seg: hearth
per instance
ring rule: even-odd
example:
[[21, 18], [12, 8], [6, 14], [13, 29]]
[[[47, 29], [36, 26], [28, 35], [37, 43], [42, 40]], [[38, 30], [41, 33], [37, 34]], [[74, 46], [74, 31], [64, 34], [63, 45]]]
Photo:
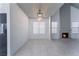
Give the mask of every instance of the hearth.
[[64, 32], [63, 34], [62, 32], [62, 38], [68, 38], [68, 36], [69, 38], [68, 33]]

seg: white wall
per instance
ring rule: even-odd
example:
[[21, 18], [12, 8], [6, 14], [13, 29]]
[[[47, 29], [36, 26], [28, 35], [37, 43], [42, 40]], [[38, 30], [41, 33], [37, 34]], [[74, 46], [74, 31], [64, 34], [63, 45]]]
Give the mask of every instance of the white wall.
[[72, 6], [71, 7], [71, 21], [79, 21], [79, 9]]
[[2, 4], [4, 3], [1, 4], [0, 2], [0, 13], [7, 13], [7, 55], [10, 55], [10, 11], [9, 4], [7, 3]]
[[[59, 32], [56, 33], [51, 33], [52, 40], [53, 39], [59, 39], [60, 37], [59, 33], [60, 31], [60, 17], [59, 10], [57, 10], [53, 16], [52, 15], [51, 22], [57, 22], [58, 23], [58, 27], [57, 31]], [[52, 25], [50, 26], [52, 27]], [[52, 30], [52, 28], [50, 29]]]
[[11, 54], [11, 55], [15, 54], [17, 50], [23, 46], [26, 42], [28, 39], [28, 18], [18, 6], [17, 4], [10, 4], [10, 44], [11, 52], [10, 50]]
[[29, 39], [49, 39], [49, 19], [47, 18], [45, 18], [41, 21], [45, 22], [45, 34], [33, 34], [33, 22], [38, 22], [38, 20], [34, 18], [29, 18]]
[[[76, 8], [71, 6], [71, 22], [74, 21], [78, 21], [79, 23], [79, 9]], [[74, 39], [79, 39], [79, 33], [71, 33], [71, 38]]]

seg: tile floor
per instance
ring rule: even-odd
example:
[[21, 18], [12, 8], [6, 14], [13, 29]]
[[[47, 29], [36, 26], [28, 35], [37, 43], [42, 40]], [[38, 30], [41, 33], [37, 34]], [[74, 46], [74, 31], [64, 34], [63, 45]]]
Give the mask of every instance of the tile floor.
[[47, 40], [43, 39], [45, 40], [37, 39], [35, 39], [31, 40], [31, 39], [22, 47], [24, 48], [22, 48], [18, 51], [17, 52], [15, 55], [18, 56], [79, 56], [79, 40], [74, 40], [70, 39], [62, 40], [64, 39], [60, 40]]

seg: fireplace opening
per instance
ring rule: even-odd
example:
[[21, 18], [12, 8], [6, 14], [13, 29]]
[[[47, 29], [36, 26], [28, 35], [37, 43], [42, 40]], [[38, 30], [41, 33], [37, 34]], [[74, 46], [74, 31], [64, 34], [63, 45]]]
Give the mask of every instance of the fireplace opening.
[[62, 38], [68, 38], [68, 33], [62, 33]]

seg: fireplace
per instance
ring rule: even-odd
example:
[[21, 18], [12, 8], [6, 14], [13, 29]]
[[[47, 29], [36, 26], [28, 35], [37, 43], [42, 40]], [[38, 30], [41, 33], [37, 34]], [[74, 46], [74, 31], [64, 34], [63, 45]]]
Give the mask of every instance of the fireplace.
[[68, 33], [64, 32], [63, 34], [62, 32], [62, 38], [68, 38]]

